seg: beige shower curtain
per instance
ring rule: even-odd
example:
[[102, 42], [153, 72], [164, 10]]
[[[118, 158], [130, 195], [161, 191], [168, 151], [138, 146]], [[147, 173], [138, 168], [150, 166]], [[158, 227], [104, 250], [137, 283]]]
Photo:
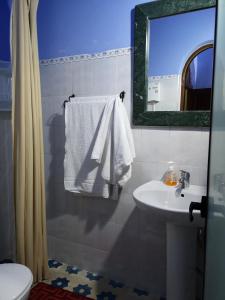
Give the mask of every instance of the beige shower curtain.
[[12, 112], [13, 128], [13, 150], [14, 172], [14, 194], [15, 204], [16, 226], [17, 260], [18, 262], [28, 266], [32, 271], [34, 276], [34, 281], [39, 281], [46, 277], [48, 272], [47, 261], [46, 220], [45, 189], [43, 147], [42, 116], [38, 49], [36, 17], [38, 2], [40, 0], [14, 0], [12, 9], [11, 32], [12, 72], [12, 90], [13, 108]]

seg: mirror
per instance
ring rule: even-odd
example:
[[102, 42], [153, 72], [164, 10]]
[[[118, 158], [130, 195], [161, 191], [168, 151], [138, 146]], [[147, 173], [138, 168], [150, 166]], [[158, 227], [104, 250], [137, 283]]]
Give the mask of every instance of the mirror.
[[171, 126], [209, 126], [210, 116], [212, 84], [213, 80], [214, 38], [216, 11], [216, 1], [209, 0], [205, 1], [192, 1], [160, 0], [136, 6], [135, 11], [135, 41], [134, 64], [134, 102], [133, 121], [134, 125]]
[[214, 31], [215, 27], [215, 8], [208, 9], [151, 20], [148, 22], [149, 42], [148, 65], [148, 93], [147, 110], [152, 111], [177, 111], [210, 110], [210, 100], [212, 84], [213, 56]]

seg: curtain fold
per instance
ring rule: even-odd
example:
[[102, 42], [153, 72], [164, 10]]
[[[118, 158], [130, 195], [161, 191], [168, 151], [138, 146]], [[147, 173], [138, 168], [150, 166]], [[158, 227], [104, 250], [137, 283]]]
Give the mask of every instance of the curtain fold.
[[12, 9], [11, 30], [12, 81], [12, 96], [13, 106], [12, 110], [13, 142], [13, 158], [14, 192], [16, 227], [17, 261], [27, 266], [33, 271], [34, 281], [40, 281], [48, 276], [47, 253], [46, 222], [45, 188], [44, 167], [43, 135], [40, 78], [36, 18], [38, 4], [39, 0], [14, 0]]

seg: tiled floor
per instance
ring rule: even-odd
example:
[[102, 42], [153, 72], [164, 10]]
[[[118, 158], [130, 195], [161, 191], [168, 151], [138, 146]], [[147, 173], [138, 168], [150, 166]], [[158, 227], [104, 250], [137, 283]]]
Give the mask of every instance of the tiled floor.
[[135, 288], [131, 288], [127, 287], [124, 283], [117, 281], [113, 279], [108, 279], [99, 274], [92, 273], [84, 270], [82, 270], [75, 266], [70, 266], [62, 263], [55, 260], [49, 260], [50, 276], [49, 280], [45, 281], [45, 282], [53, 285], [54, 286], [63, 288], [97, 300], [163, 300], [163, 298], [155, 297], [152, 296], [146, 291]]

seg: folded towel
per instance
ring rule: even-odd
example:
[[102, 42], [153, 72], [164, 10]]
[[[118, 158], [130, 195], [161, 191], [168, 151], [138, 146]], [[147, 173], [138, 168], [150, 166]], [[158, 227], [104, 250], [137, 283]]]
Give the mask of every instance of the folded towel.
[[112, 191], [111, 187], [114, 186], [114, 198], [117, 198], [115, 191], [118, 190], [117, 185], [122, 186], [131, 177], [131, 165], [135, 156], [134, 146], [129, 121], [123, 104], [118, 96], [99, 97], [79, 97], [68, 103], [65, 109], [66, 137], [64, 167], [64, 183], [65, 189], [73, 192], [108, 198]]

